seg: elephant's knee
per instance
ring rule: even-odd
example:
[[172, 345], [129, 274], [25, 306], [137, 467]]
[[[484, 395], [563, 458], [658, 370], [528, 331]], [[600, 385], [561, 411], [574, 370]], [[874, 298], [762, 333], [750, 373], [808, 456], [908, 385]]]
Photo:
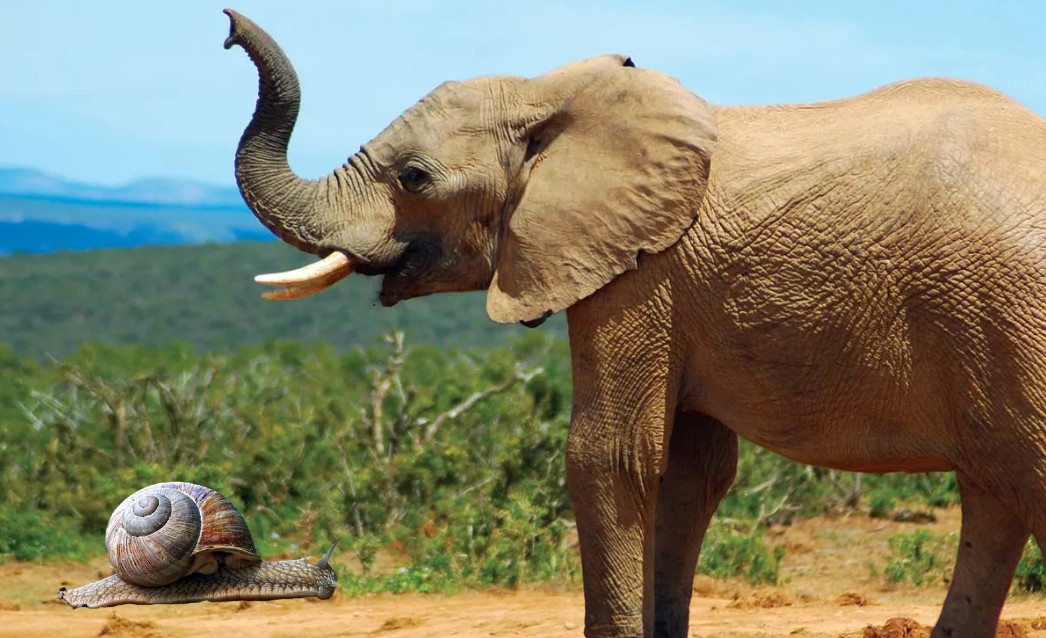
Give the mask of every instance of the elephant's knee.
[[614, 491], [640, 497], [654, 494], [660, 472], [660, 454], [641, 441], [625, 441], [609, 435], [596, 436], [589, 428], [572, 426], [568, 439], [565, 462], [568, 480], [572, 493], [577, 494], [613, 486]]

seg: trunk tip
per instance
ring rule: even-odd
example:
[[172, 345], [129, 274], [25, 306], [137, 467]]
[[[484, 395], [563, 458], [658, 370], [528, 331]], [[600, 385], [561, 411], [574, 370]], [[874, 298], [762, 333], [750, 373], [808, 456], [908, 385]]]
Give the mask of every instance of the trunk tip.
[[230, 31], [229, 35], [225, 40], [223, 45], [226, 50], [239, 43], [242, 47], [241, 35], [241, 31], [244, 22], [250, 22], [243, 16], [230, 8], [226, 8], [222, 11], [230, 18]]

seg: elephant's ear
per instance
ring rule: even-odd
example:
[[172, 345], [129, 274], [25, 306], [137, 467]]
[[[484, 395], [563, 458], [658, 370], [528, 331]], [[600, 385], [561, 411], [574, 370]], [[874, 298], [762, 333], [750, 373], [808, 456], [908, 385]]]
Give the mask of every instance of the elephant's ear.
[[656, 72], [633, 67], [630, 60], [622, 56], [605, 56], [568, 65], [528, 82], [535, 95], [552, 96], [528, 126], [528, 145], [523, 167], [517, 180], [517, 203], [508, 210], [496, 269], [487, 296], [487, 312], [495, 322], [531, 322], [566, 308], [597, 291], [621, 273], [636, 268], [639, 254], [659, 252], [674, 244], [693, 223], [706, 190], [710, 158], [717, 136], [711, 108], [673, 79]]

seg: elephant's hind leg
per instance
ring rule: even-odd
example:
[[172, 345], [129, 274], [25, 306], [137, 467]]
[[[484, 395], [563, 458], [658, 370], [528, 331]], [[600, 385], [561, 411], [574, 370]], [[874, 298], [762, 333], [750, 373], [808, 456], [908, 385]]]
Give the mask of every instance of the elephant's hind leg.
[[737, 461], [737, 435], [716, 420], [696, 413], [677, 412], [670, 437], [667, 467], [661, 478], [655, 516], [655, 571], [654, 586], [655, 608], [655, 637], [660, 638], [681, 638], [687, 635], [692, 586], [701, 543], [716, 507], [733, 482]]
[[964, 482], [960, 475], [960, 489], [962, 501], [962, 522], [959, 551], [952, 581], [939, 619], [932, 634], [932, 638], [994, 638], [999, 616], [1011, 584], [1015, 568], [1029, 535], [1029, 529], [1012, 508], [995, 497]]

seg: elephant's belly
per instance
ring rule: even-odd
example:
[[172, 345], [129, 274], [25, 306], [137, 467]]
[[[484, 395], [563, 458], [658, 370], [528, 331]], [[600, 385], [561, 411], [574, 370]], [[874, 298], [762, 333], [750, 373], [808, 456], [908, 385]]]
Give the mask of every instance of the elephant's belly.
[[774, 432], [760, 431], [745, 432], [746, 428], [737, 428], [735, 432], [760, 446], [798, 462], [840, 470], [862, 472], [906, 472], [911, 473], [955, 470], [955, 466], [944, 453], [931, 451], [929, 446], [917, 443], [908, 445], [886, 440], [874, 435], [844, 435], [839, 437], [825, 436], [820, 444], [783, 444]]
[[723, 422], [739, 435], [762, 447], [798, 462], [841, 470], [865, 472], [925, 472], [954, 470], [955, 466], [949, 458], [948, 445], [940, 441], [922, 440], [914, 432], [899, 432], [895, 429], [876, 427], [869, 423], [856, 423], [851, 420], [830, 425], [815, 422], [785, 420], [768, 422], [754, 419], [729, 419]]
[[869, 472], [918, 472], [954, 470], [956, 443], [953, 439], [954, 429], [948, 426], [944, 418], [885, 407], [861, 393], [840, 393], [837, 388], [821, 389], [806, 387], [801, 390], [784, 387], [763, 394], [747, 394], [725, 389], [717, 396], [706, 395], [702, 405], [691, 408], [716, 418], [739, 435], [764, 448], [796, 461], [841, 470]]

